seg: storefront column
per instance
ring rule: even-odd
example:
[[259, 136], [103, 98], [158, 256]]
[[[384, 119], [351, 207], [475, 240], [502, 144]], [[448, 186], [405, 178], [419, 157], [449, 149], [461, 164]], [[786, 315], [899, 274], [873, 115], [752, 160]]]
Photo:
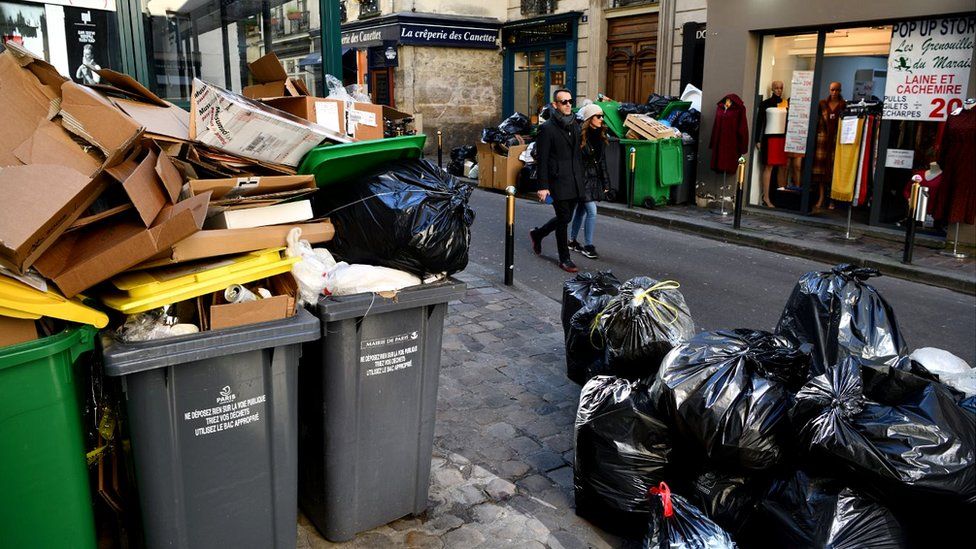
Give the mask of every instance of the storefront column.
[[121, 51], [121, 72], [128, 74], [133, 77], [146, 87], [151, 87], [150, 72], [147, 57], [146, 42], [141, 5], [140, 0], [116, 0], [118, 23], [119, 42]]
[[332, 0], [319, 0], [321, 19], [322, 65], [323, 75], [330, 74], [341, 80], [343, 76], [342, 71], [342, 53], [339, 2]]
[[[813, 167], [815, 154], [805, 154], [803, 165], [801, 180], [803, 184], [801, 199], [800, 213], [809, 215], [812, 211], [811, 192], [815, 187], [819, 191], [822, 184], [818, 181], [813, 181]], [[811, 101], [806, 150], [814, 151], [816, 147], [817, 131], [820, 117], [819, 106], [819, 97], [813, 95]], [[814, 68], [813, 90], [821, 89], [823, 74], [822, 68], [826, 41], [826, 31], [819, 31], [817, 39], [817, 52]]]

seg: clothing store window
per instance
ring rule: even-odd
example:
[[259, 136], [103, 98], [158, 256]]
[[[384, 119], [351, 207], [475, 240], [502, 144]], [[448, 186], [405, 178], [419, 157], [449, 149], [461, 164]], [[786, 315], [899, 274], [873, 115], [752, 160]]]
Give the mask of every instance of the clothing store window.
[[513, 79], [513, 104], [514, 110], [528, 115], [532, 118], [533, 122], [537, 122], [538, 113], [549, 101], [554, 91], [566, 86], [566, 49], [539, 49], [527, 51], [516, 52]]
[[322, 82], [320, 65], [302, 63], [311, 54], [318, 50], [318, 33], [313, 31], [320, 26], [319, 2], [315, 0], [291, 0], [287, 2], [268, 0], [143, 0], [143, 7], [150, 74], [151, 88], [160, 96], [185, 106], [189, 100], [193, 79], [198, 78], [237, 92], [252, 83], [246, 65], [273, 50], [282, 60], [290, 76], [305, 80], [310, 89], [321, 93]]

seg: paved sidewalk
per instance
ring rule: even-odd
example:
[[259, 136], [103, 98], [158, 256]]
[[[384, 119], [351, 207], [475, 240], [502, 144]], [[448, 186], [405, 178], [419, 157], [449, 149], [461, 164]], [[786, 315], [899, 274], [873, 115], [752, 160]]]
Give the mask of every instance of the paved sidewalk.
[[580, 388], [565, 377], [564, 342], [557, 303], [520, 284], [510, 289], [483, 277], [483, 269], [474, 264], [456, 277], [469, 285], [466, 297], [450, 305], [445, 327], [429, 507], [424, 516], [406, 518], [357, 536], [355, 540], [341, 544], [326, 542], [304, 516], [299, 520], [299, 548], [349, 547], [486, 548], [506, 547], [533, 548], [639, 547], [639, 540], [624, 540], [605, 533], [575, 515], [573, 500], [573, 426]]

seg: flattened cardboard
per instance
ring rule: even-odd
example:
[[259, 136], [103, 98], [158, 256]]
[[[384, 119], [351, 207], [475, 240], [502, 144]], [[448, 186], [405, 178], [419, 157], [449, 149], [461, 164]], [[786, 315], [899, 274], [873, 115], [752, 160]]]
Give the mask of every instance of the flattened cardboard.
[[190, 141], [190, 113], [174, 105], [170, 104], [164, 107], [144, 102], [120, 98], [113, 98], [112, 101], [115, 105], [139, 124], [145, 128], [146, 134], [157, 138], [163, 138], [184, 141]]
[[38, 339], [38, 335], [34, 319], [25, 319], [0, 316], [0, 348], [20, 343], [31, 341]]
[[191, 196], [204, 192], [212, 191], [212, 200], [219, 200], [236, 196], [242, 197], [260, 195], [302, 189], [317, 189], [313, 175], [297, 175], [295, 176], [270, 176], [262, 177], [258, 176], [234, 178], [194, 180], [188, 181], [188, 186]]
[[494, 176], [494, 156], [492, 146], [486, 143], [479, 142], [476, 144], [477, 154], [477, 161], [479, 168], [479, 186], [485, 188], [494, 188], [493, 180]]
[[155, 166], [155, 171], [157, 176], [167, 193], [171, 204], [175, 204], [179, 197], [182, 188], [183, 178], [179, 170], [166, 153], [161, 150], [154, 142], [150, 147], [157, 153], [157, 158]]
[[[53, 122], [43, 120], [36, 125], [33, 134], [23, 141], [13, 152], [18, 161], [8, 165], [31, 164], [57, 164], [72, 168], [85, 175], [92, 176], [99, 171], [103, 163], [102, 159], [95, 155], [87, 152], [73, 140], [64, 128]], [[0, 117], [6, 117], [6, 110], [0, 105]], [[1, 136], [6, 131], [0, 131]]]
[[101, 78], [102, 83], [111, 85], [112, 86], [98, 85], [92, 86], [109, 92], [116, 91], [121, 91], [140, 100], [163, 107], [173, 106], [172, 104], [162, 99], [141, 84], [136, 80], [128, 75], [107, 69], [99, 69], [97, 72]]
[[170, 206], [164, 207], [151, 227], [146, 229], [138, 219], [115, 220], [68, 233], [38, 259], [35, 265], [38, 271], [57, 285], [66, 297], [71, 297], [152, 257], [200, 229], [205, 218], [210, 195], [205, 193]]
[[93, 179], [75, 170], [59, 165], [30, 165], [26, 166], [13, 166], [0, 169], [0, 255], [0, 263], [21, 275], [59, 238], [97, 197], [105, 187], [103, 179]]
[[286, 295], [278, 295], [272, 297], [249, 302], [217, 305], [210, 306], [209, 325], [211, 330], [226, 328], [288, 318], [294, 314], [294, 298]]
[[139, 269], [161, 266], [207, 258], [250, 252], [270, 248], [287, 247], [287, 234], [295, 227], [301, 228], [301, 238], [313, 244], [330, 241], [334, 236], [334, 227], [328, 220], [324, 221], [243, 229], [201, 230], [178, 242], [160, 256], [140, 265]]
[[[261, 101], [275, 108], [312, 122], [357, 141], [382, 138], [384, 134], [382, 121], [386, 107], [367, 103], [347, 102], [332, 98], [302, 97], [272, 97]], [[353, 124], [352, 132], [346, 131], [349, 127], [347, 114], [351, 110], [361, 120], [373, 121], [373, 125], [362, 123]]]
[[64, 83], [61, 88], [62, 100], [61, 105], [62, 125], [69, 131], [95, 145], [107, 156], [111, 156], [113, 152], [128, 145], [136, 137], [142, 133], [142, 127], [136, 121], [113, 105], [107, 98], [95, 90], [70, 81]]
[[275, 53], [271, 52], [248, 64], [248, 68], [251, 76], [258, 84], [243, 87], [242, 95], [252, 99], [258, 99], [274, 97], [290, 96], [294, 97], [311, 95], [301, 79], [290, 78]]

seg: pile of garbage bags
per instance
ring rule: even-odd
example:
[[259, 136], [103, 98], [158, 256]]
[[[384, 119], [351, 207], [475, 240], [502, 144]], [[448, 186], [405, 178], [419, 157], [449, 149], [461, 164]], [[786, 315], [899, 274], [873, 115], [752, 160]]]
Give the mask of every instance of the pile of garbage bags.
[[536, 130], [529, 117], [522, 113], [515, 112], [503, 121], [496, 127], [483, 128], [481, 140], [484, 143], [492, 144], [495, 151], [501, 154], [507, 154], [508, 148], [512, 146], [531, 143]]
[[330, 218], [335, 227], [335, 238], [327, 245], [330, 250], [345, 262], [382, 266], [409, 272], [424, 278], [428, 275], [449, 274], [461, 271], [467, 266], [470, 243], [470, 231], [475, 215], [468, 203], [473, 188], [428, 161], [411, 159], [389, 163], [361, 178], [357, 185], [336, 186], [327, 193], [318, 193], [315, 205], [315, 211]]
[[468, 161], [476, 163], [477, 159], [477, 150], [475, 146], [471, 145], [460, 146], [453, 148], [450, 153], [450, 161], [447, 167], [448, 173], [455, 176], [464, 177], [468, 175], [465, 169], [465, 162]]
[[[584, 381], [577, 414], [575, 488], [579, 515], [615, 532], [644, 537], [644, 547], [928, 547], [957, 545], [976, 508], [976, 410], [972, 367], [944, 350], [923, 348], [910, 355], [891, 306], [867, 280], [879, 272], [840, 264], [830, 270], [803, 274], [789, 297], [775, 332], [737, 328], [693, 334], [694, 326], [674, 285], [640, 277], [620, 285], [609, 273], [581, 274], [566, 283], [563, 316], [567, 347], [567, 375], [576, 382]], [[640, 369], [617, 370], [614, 359], [648, 347]], [[648, 305], [643, 293], [653, 286], [666, 293], [653, 293], [658, 312], [642, 312]]]

